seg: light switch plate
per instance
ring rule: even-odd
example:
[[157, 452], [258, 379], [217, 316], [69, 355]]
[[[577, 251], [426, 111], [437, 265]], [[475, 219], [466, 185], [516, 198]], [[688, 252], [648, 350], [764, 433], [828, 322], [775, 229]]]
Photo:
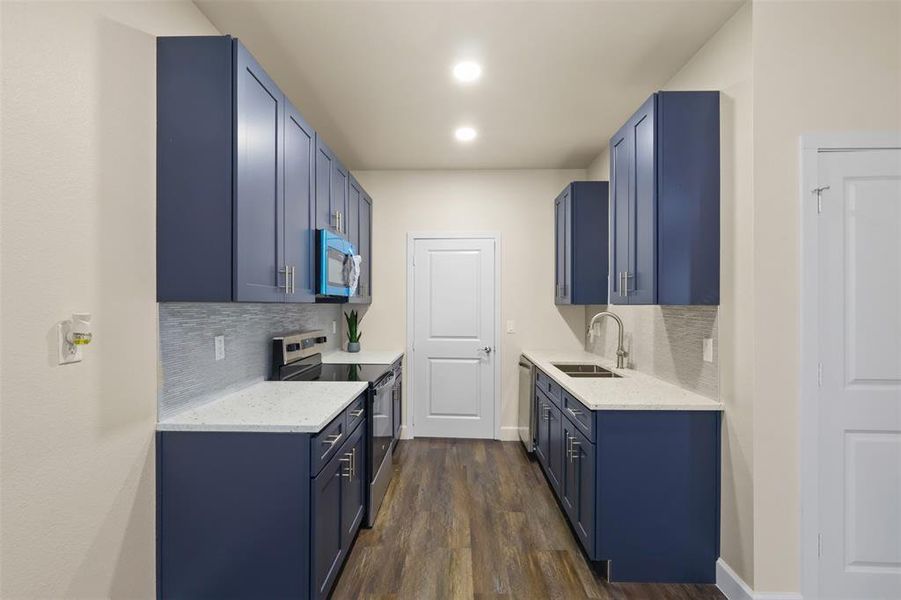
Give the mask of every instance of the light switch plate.
[[214, 337], [215, 361], [223, 360], [225, 357], [225, 344], [224, 335], [218, 335]]
[[703, 341], [703, 359], [705, 362], [712, 363], [713, 361], [713, 338], [705, 338]]
[[515, 333], [515, 324], [514, 320], [507, 320], [506, 325], [506, 333], [511, 334]]

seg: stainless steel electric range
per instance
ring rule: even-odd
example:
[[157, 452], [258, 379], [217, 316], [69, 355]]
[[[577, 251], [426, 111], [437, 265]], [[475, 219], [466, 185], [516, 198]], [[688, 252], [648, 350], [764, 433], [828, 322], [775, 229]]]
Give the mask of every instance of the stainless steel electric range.
[[392, 452], [398, 436], [399, 423], [401, 370], [400, 360], [393, 364], [323, 364], [320, 349], [327, 339], [322, 331], [296, 333], [272, 339], [273, 355], [271, 379], [277, 381], [361, 381], [368, 382], [367, 424], [366, 439], [367, 456], [366, 460], [368, 485], [366, 525], [372, 527], [393, 474]]

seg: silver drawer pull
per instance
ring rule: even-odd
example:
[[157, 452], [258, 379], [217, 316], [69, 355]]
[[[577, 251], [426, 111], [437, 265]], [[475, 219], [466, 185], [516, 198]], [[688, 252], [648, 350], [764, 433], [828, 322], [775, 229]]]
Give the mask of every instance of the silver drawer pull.
[[578, 409], [574, 409], [567, 407], [568, 412], [575, 417], [576, 417], [583, 414], [583, 411], [582, 411]]
[[332, 434], [328, 436], [324, 442], [330, 444], [330, 446], [334, 446], [343, 436], [343, 433], [339, 433], [337, 434]]
[[356, 418], [360, 417], [364, 412], [364, 409], [356, 409], [358, 410], [350, 411], [350, 413], [349, 413], [351, 417]]

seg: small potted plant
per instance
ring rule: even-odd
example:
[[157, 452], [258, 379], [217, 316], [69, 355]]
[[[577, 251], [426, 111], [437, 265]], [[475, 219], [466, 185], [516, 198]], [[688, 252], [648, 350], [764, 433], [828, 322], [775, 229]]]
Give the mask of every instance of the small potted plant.
[[356, 310], [352, 310], [348, 313], [344, 313], [347, 325], [347, 335], [348, 339], [347, 350], [349, 352], [360, 352], [360, 339], [362, 334], [359, 330], [358, 313]]

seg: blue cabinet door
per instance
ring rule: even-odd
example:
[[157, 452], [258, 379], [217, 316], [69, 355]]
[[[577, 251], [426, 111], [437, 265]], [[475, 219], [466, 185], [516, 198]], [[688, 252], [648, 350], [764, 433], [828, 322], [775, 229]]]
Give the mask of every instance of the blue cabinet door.
[[611, 304], [628, 304], [629, 299], [625, 292], [625, 275], [629, 269], [630, 216], [631, 208], [631, 173], [633, 166], [632, 155], [633, 139], [626, 125], [611, 139], [610, 150], [610, 236], [610, 249], [609, 298]]
[[614, 304], [656, 304], [657, 232], [656, 145], [655, 116], [656, 94], [648, 99], [611, 140], [610, 164], [611, 226], [611, 244], [610, 301]]
[[234, 299], [240, 301], [275, 302], [284, 301], [284, 254], [282, 223], [284, 205], [282, 145], [284, 126], [284, 95], [243, 46], [237, 43], [236, 58], [236, 166], [234, 264]]
[[341, 459], [348, 477], [341, 476], [342, 488], [341, 522], [342, 536], [341, 545], [346, 556], [362, 522], [364, 511], [365, 456], [364, 455], [366, 422], [358, 426], [342, 450]]
[[595, 559], [594, 538], [596, 493], [595, 492], [595, 447], [568, 418], [563, 418], [564, 455], [560, 499], [566, 514], [583, 547], [590, 558]]
[[536, 444], [535, 451], [537, 459], [547, 473], [549, 470], [550, 419], [548, 415], [550, 408], [551, 401], [546, 398], [542, 392], [535, 388], [533, 392], [536, 414]]
[[323, 468], [313, 481], [311, 492], [312, 544], [312, 598], [327, 598], [342, 563], [344, 549], [342, 543], [344, 539], [341, 517], [342, 503], [342, 491], [346, 488], [343, 479], [349, 477], [349, 465], [340, 460], [342, 456], [338, 454]]
[[360, 252], [360, 235], [359, 224], [360, 206], [363, 196], [363, 191], [361, 186], [353, 176], [348, 177], [348, 193], [346, 219], [345, 236], [351, 243], [359, 255]]
[[336, 156], [332, 164], [331, 177], [331, 207], [332, 213], [338, 215], [338, 224], [337, 229], [338, 233], [346, 236], [348, 232], [347, 217], [348, 208], [349, 180], [349, 175], [348, 171]]
[[317, 134], [316, 139], [315, 180], [315, 221], [317, 229], [327, 229], [337, 232], [337, 215], [333, 214], [331, 200], [332, 178], [332, 170], [337, 159], [331, 150]]
[[315, 133], [291, 103], [286, 101], [285, 107], [284, 158], [284, 241], [285, 263], [290, 270], [291, 281], [286, 294], [287, 302], [315, 302], [314, 279], [314, 248], [315, 234], [313, 221], [314, 185]]
[[563, 443], [563, 459], [560, 496], [560, 500], [566, 514], [570, 521], [574, 522], [574, 515], [577, 511], [578, 495], [578, 472], [573, 461], [572, 451], [573, 435], [574, 426], [565, 417], [562, 421]]
[[560, 494], [562, 485], [565, 445], [563, 435], [563, 416], [557, 407], [550, 402], [548, 414], [549, 421], [548, 444], [548, 474], [555, 491]]
[[656, 94], [648, 99], [630, 121], [630, 128], [633, 141], [632, 205], [634, 209], [630, 213], [630, 250], [629, 267], [626, 279], [626, 291], [630, 304], [655, 304], [657, 300], [656, 285], [657, 251], [657, 214], [655, 108], [656, 104]]
[[562, 261], [563, 267], [561, 282], [561, 291], [560, 304], [571, 304], [572, 300], [573, 274], [573, 255], [572, 216], [573, 202], [572, 195], [573, 191], [571, 185], [563, 191], [561, 205], [561, 213], [563, 222], [562, 233], [562, 239], [559, 243], [559, 249], [563, 256]]
[[372, 277], [372, 261], [373, 257], [372, 246], [372, 200], [365, 191], [361, 199], [359, 215], [359, 237], [360, 245], [358, 250], [362, 258], [360, 281], [360, 300], [364, 303], [370, 303], [372, 295], [371, 287]]
[[573, 433], [576, 438], [572, 451], [578, 477], [578, 489], [576, 493], [576, 508], [573, 512], [573, 525], [590, 559], [596, 560], [595, 539], [595, 514], [597, 503], [597, 493], [595, 486], [597, 481], [596, 460], [597, 448], [584, 437], [581, 432], [577, 431]]
[[555, 200], [555, 304], [565, 304], [565, 294], [564, 289], [566, 281], [566, 273], [567, 269], [565, 243], [566, 241], [566, 208], [564, 194], [561, 193]]

